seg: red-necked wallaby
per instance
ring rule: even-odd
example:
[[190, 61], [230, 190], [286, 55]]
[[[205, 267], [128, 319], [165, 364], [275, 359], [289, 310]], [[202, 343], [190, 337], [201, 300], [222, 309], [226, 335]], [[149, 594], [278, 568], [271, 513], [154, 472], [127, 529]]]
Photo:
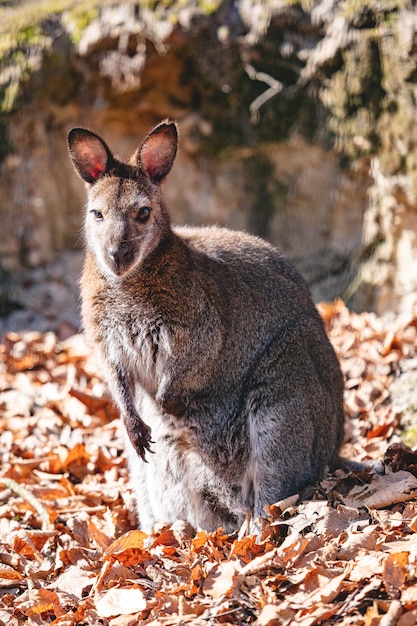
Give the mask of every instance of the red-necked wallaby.
[[140, 525], [148, 533], [156, 522], [183, 519], [208, 531], [221, 526], [226, 530], [235, 529], [250, 512], [253, 519], [263, 515], [264, 505], [282, 499], [321, 478], [326, 467], [336, 462], [343, 432], [343, 382], [339, 364], [305, 282], [295, 268], [272, 246], [254, 236], [221, 228], [172, 227], [159, 185], [169, 172], [176, 156], [178, 136], [176, 124], [165, 120], [150, 132], [128, 163], [117, 160], [102, 139], [88, 130], [76, 128], [69, 133], [69, 151], [77, 172], [89, 186], [85, 222], [86, 257], [81, 282], [83, 324], [89, 343], [97, 349], [127, 434], [126, 442]]

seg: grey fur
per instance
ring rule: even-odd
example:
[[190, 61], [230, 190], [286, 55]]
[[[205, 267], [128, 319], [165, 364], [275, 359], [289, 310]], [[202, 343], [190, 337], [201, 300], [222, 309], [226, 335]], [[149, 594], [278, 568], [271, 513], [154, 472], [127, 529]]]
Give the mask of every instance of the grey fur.
[[263, 515], [264, 505], [286, 497], [322, 477], [326, 467], [335, 463], [343, 434], [343, 382], [340, 368], [306, 284], [295, 268], [272, 246], [256, 237], [215, 227], [205, 228], [171, 227], [169, 215], [161, 197], [160, 182], [170, 171], [177, 150], [177, 131], [174, 123], [165, 121], [152, 130], [128, 164], [117, 161], [101, 138], [83, 129], [74, 129], [69, 136], [70, 155], [78, 172], [89, 185], [85, 226], [86, 256], [81, 283], [83, 321], [88, 340], [95, 347], [105, 368], [110, 390], [119, 407], [127, 435], [126, 440], [132, 482], [135, 490], [140, 527], [149, 532], [156, 521], [174, 522], [179, 517], [205, 529], [235, 529], [250, 512], [254, 519]]

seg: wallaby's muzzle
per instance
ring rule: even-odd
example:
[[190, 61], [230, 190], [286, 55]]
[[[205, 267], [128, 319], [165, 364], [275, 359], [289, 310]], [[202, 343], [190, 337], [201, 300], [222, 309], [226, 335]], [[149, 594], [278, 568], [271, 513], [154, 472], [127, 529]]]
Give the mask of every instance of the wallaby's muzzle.
[[133, 260], [134, 256], [130, 247], [127, 242], [122, 242], [118, 247], [113, 245], [109, 247], [107, 252], [110, 266], [110, 269], [117, 275], [121, 275], [127, 271], [131, 265]]

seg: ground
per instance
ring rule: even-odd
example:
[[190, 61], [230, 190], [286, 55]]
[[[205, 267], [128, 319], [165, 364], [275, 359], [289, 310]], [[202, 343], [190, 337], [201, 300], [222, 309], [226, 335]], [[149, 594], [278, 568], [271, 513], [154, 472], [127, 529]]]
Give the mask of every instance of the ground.
[[171, 526], [156, 529], [150, 538], [137, 529], [118, 418], [106, 394], [98, 366], [93, 361], [80, 334], [61, 340], [54, 333], [6, 333], [0, 346], [0, 453], [1, 457], [0, 524], [0, 624], [94, 625], [253, 624], [258, 626], [331, 624], [410, 625], [417, 622], [417, 456], [400, 439], [413, 446], [416, 400], [414, 389], [417, 367], [417, 317], [380, 319], [371, 314], [354, 315], [340, 302], [318, 305], [340, 360], [346, 381], [346, 441], [342, 455], [358, 462], [372, 462], [374, 469], [343, 467], [306, 492], [270, 506], [262, 537], [248, 536], [243, 528], [234, 534], [208, 533], [180, 521]]

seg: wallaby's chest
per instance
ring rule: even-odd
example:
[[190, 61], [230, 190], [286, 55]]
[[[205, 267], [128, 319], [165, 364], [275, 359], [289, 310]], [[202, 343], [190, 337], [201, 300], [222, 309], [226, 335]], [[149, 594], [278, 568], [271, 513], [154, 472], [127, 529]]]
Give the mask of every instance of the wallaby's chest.
[[[157, 380], [170, 349], [167, 329], [160, 313], [153, 307], [137, 298], [125, 298], [119, 303], [111, 291], [105, 291], [95, 298], [96, 307], [87, 307], [84, 316], [84, 321], [87, 327], [91, 325], [93, 332], [93, 340], [101, 345], [102, 353], [109, 362], [114, 365], [120, 364], [132, 379], [140, 383], [148, 392], [155, 393], [157, 386]], [[100, 322], [98, 327], [96, 321], [98, 313], [100, 317]]]

